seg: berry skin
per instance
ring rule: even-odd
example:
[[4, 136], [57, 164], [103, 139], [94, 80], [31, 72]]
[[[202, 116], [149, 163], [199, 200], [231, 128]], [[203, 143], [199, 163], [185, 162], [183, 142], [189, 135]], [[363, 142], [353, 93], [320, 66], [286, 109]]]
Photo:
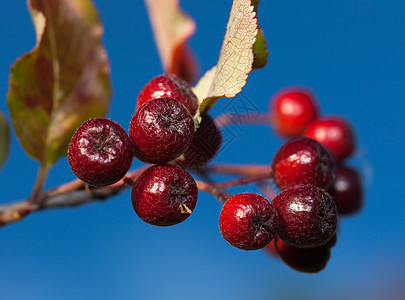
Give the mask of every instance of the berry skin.
[[328, 149], [335, 159], [338, 162], [350, 156], [353, 152], [355, 147], [354, 134], [352, 128], [348, 122], [344, 119], [339, 117], [330, 117], [326, 118], [322, 118], [314, 121], [310, 123], [304, 133], [304, 136], [314, 139], [321, 143], [326, 149]]
[[259, 194], [251, 193], [241, 193], [232, 197], [225, 202], [221, 211], [219, 219], [219, 226], [221, 234], [227, 242], [236, 247], [245, 250], [255, 250], [263, 248], [273, 239], [278, 227], [278, 216], [276, 211], [267, 199]]
[[184, 154], [178, 158], [174, 162], [175, 164], [194, 171], [199, 172], [203, 172], [206, 165], [216, 154], [220, 148], [222, 141], [222, 135], [221, 133], [210, 116], [204, 115], [201, 122], [199, 127], [195, 133], [194, 137], [191, 144]]
[[288, 88], [277, 93], [271, 101], [271, 111], [273, 115], [275, 128], [278, 133], [286, 137], [295, 137], [301, 135], [309, 123], [317, 118], [318, 114], [318, 107], [314, 96], [311, 91], [303, 88]]
[[335, 164], [333, 158], [327, 150], [318, 142], [309, 138], [301, 138], [303, 137], [293, 139], [284, 144], [277, 152], [274, 157], [272, 165], [274, 179], [277, 186], [282, 189], [298, 185], [308, 184], [312, 184], [325, 189], [331, 186], [335, 178]]
[[163, 98], [167, 97], [172, 98], [183, 104], [189, 111], [191, 115], [195, 114], [198, 108], [198, 100], [196, 96], [192, 91], [188, 83], [184, 80], [177, 76], [173, 74], [163, 74], [154, 78], [146, 84], [139, 94], [137, 101], [136, 108], [137, 110], [146, 102], [153, 99]]
[[278, 258], [279, 256], [276, 249], [276, 245], [275, 244], [277, 240], [277, 236], [274, 236], [274, 237], [266, 247], [264, 248], [268, 254], [269, 254], [275, 258]]
[[134, 145], [135, 156], [140, 160], [148, 163], [163, 164], [171, 161], [179, 156], [188, 148], [192, 141], [194, 134], [194, 122], [192, 117], [184, 105], [171, 98], [161, 98], [148, 101], [135, 112], [130, 124], [129, 133]]
[[274, 240], [275, 248], [279, 257], [280, 257], [283, 262], [293, 269], [300, 272], [309, 273], [315, 273], [319, 272], [325, 268], [328, 261], [330, 257], [330, 243], [319, 247], [304, 249], [295, 247], [288, 244], [284, 242], [275, 236]]
[[128, 171], [132, 163], [133, 157], [133, 147], [132, 142], [125, 130], [117, 123], [111, 120], [103, 118], [91, 119], [83, 123], [76, 131], [72, 137], [68, 149], [68, 160], [70, 167], [75, 175], [90, 186], [106, 186], [115, 183], [124, 177]]
[[195, 181], [188, 172], [181, 168], [173, 165], [155, 165], [144, 171], [137, 179], [132, 188], [131, 197], [133, 208], [137, 215], [144, 221], [152, 225], [161, 226], [171, 226], [182, 222], [188, 218], [196, 206], [198, 195], [198, 189]]
[[337, 169], [336, 178], [332, 186], [329, 190], [330, 195], [334, 198], [337, 208], [338, 213], [341, 215], [347, 215], [352, 214], [357, 212], [361, 209], [362, 205], [362, 200], [363, 192], [361, 179], [359, 173], [354, 169], [349, 167], [341, 166]]
[[272, 204], [278, 213], [279, 219], [279, 229], [277, 233], [280, 238], [287, 244], [300, 248], [312, 248], [322, 246], [329, 242], [336, 232], [337, 222], [337, 212], [336, 205], [331, 196], [323, 190], [317, 187], [310, 185], [305, 185], [287, 189], [281, 192], [272, 200]]

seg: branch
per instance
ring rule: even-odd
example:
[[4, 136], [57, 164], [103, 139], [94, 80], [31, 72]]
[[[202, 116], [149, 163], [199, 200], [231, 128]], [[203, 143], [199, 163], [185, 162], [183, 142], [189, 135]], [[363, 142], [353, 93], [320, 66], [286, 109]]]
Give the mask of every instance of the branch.
[[[118, 182], [109, 186], [96, 188], [88, 186], [80, 180], [75, 180], [46, 191], [39, 195], [38, 202], [33, 202], [28, 199], [18, 202], [0, 206], [0, 226], [12, 223], [20, 220], [32, 212], [56, 208], [73, 207], [95, 202], [106, 200], [118, 194], [128, 187], [132, 186], [137, 177], [150, 166], [148, 165], [129, 173]], [[230, 187], [249, 184], [253, 182], [259, 183], [266, 179], [270, 179], [272, 175], [270, 166], [254, 165], [231, 165], [222, 164], [220, 165], [215, 165], [210, 168], [213, 172], [237, 175], [242, 175], [245, 177], [219, 183], [212, 183], [196, 180], [197, 185], [199, 190], [206, 192], [214, 196], [222, 203], [223, 203], [233, 195], [223, 190]]]
[[0, 226], [12, 223], [20, 220], [32, 212], [54, 208], [72, 207], [81, 205], [106, 199], [119, 193], [139, 176], [148, 166], [144, 167], [127, 174], [128, 175], [116, 183], [107, 187], [95, 188], [88, 188], [81, 180], [75, 180], [62, 185], [47, 191], [40, 195], [38, 203], [33, 203], [28, 199], [18, 202], [0, 206]]

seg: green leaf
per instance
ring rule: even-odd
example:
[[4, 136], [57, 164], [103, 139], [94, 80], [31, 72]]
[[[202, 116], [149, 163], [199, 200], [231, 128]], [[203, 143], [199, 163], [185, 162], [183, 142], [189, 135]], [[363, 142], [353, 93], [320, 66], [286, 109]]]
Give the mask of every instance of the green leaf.
[[265, 37], [264, 36], [263, 31], [260, 27], [257, 37], [257, 39], [253, 47], [254, 60], [253, 65], [253, 69], [259, 69], [265, 67], [268, 62], [269, 51], [268, 50]]
[[6, 118], [5, 117], [1, 111], [0, 113], [0, 168], [1, 168], [5, 161], [8, 155], [9, 151], [10, 137], [9, 133], [9, 129]]
[[[258, 69], [262, 68], [268, 63], [268, 59], [269, 53], [266, 41], [266, 39], [264, 36], [263, 30], [259, 27], [259, 30], [257, 35], [257, 39], [253, 47], [254, 60], [253, 65], [253, 69]], [[252, 0], [252, 4], [257, 15], [258, 11], [258, 7], [260, 0]]]
[[75, 130], [81, 123], [90, 118], [106, 116], [111, 96], [111, 91], [109, 75], [109, 67], [106, 53], [101, 44], [101, 38], [103, 30], [95, 8], [89, 0], [29, 0], [28, 3], [37, 36], [37, 44], [34, 49], [17, 60], [12, 67], [9, 83], [8, 102], [13, 127], [24, 149], [31, 157], [48, 166], [54, 163], [57, 159], [66, 154], [69, 141]]

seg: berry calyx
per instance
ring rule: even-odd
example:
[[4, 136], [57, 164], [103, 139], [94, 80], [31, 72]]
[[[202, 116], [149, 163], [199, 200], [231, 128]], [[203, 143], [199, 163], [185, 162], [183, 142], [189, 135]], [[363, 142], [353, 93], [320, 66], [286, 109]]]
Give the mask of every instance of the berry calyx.
[[255, 250], [263, 248], [273, 239], [278, 227], [278, 216], [276, 211], [267, 199], [259, 194], [251, 193], [242, 193], [234, 196], [226, 201], [222, 208], [219, 219], [219, 226], [221, 234], [227, 242], [236, 247], [245, 250]]
[[167, 97], [172, 98], [181, 103], [187, 108], [191, 115], [195, 114], [198, 108], [198, 100], [196, 96], [187, 82], [179, 77], [173, 74], [163, 74], [154, 78], [146, 84], [139, 94], [137, 101], [136, 108], [137, 110], [146, 102], [153, 99], [163, 98]]
[[292, 139], [279, 148], [273, 159], [272, 166], [274, 179], [277, 186], [282, 189], [298, 185], [311, 184], [326, 189], [331, 186], [335, 178], [335, 164], [333, 159], [329, 152], [318, 142], [309, 138], [301, 138]]
[[181, 157], [177, 158], [174, 163], [190, 170], [198, 172], [202, 172], [207, 164], [217, 153], [222, 143], [222, 135], [220, 131], [215, 124], [212, 118], [207, 115], [203, 115], [201, 122], [199, 127], [195, 133], [191, 144]]
[[295, 137], [301, 135], [309, 123], [317, 118], [318, 114], [318, 106], [316, 102], [315, 97], [311, 91], [303, 88], [288, 88], [277, 93], [271, 101], [271, 110], [273, 117], [276, 131], [280, 134], [287, 137]]
[[314, 139], [321, 143], [326, 149], [328, 149], [335, 159], [336, 161], [340, 161], [350, 156], [353, 152], [355, 147], [355, 143], [353, 130], [351, 126], [348, 121], [340, 117], [327, 117], [312, 121], [304, 132], [304, 136]]
[[279, 228], [277, 235], [285, 242], [290, 245], [300, 248], [312, 248], [322, 246], [329, 242], [336, 232], [337, 222], [337, 212], [336, 205], [332, 198], [328, 193], [321, 189], [312, 185], [305, 185], [286, 189], [279, 193], [272, 201], [273, 207], [277, 210], [279, 218]]
[[170, 165], [155, 165], [144, 171], [137, 179], [132, 188], [131, 197], [133, 208], [137, 215], [144, 221], [152, 225], [161, 226], [171, 226], [182, 222], [190, 216], [196, 206], [198, 195], [198, 189], [195, 181], [188, 172], [178, 166]]
[[181, 155], [187, 149], [191, 143], [194, 135], [194, 122], [192, 117], [183, 104], [171, 98], [161, 98], [148, 101], [136, 111], [130, 123], [129, 133], [134, 145], [135, 156], [141, 161], [149, 163], [162, 164], [167, 163]]
[[341, 166], [337, 169], [336, 178], [332, 186], [329, 190], [330, 195], [333, 197], [336, 204], [338, 213], [341, 215], [349, 215], [357, 212], [361, 209], [362, 205], [362, 199], [363, 195], [362, 182], [359, 173], [354, 169], [349, 167]]
[[83, 123], [75, 132], [70, 141], [68, 149], [68, 160], [70, 167], [75, 175], [84, 182], [92, 186], [106, 186], [115, 183], [124, 177], [128, 171], [132, 163], [133, 155], [133, 147], [132, 142], [125, 130], [117, 123], [111, 120], [104, 118], [91, 119]]

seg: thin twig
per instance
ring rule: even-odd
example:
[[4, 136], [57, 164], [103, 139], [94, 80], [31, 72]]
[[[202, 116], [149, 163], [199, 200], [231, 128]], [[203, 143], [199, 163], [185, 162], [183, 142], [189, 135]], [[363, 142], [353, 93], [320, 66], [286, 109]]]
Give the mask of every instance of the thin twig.
[[247, 114], [225, 113], [215, 118], [215, 124], [218, 128], [222, 128], [232, 124], [236, 125], [249, 124], [264, 124], [268, 125], [272, 122], [272, 118], [270, 114], [266, 113], [254, 114]]
[[271, 173], [263, 173], [265, 174], [253, 175], [249, 176], [240, 178], [233, 180], [215, 184], [216, 187], [221, 189], [226, 188], [242, 185], [245, 185], [250, 183], [255, 182], [261, 181], [265, 179], [270, 179], [271, 177]]
[[271, 174], [271, 165], [246, 164], [215, 164], [213, 165], [208, 167], [207, 171], [219, 174], [238, 175], [246, 176], [266, 174]]

